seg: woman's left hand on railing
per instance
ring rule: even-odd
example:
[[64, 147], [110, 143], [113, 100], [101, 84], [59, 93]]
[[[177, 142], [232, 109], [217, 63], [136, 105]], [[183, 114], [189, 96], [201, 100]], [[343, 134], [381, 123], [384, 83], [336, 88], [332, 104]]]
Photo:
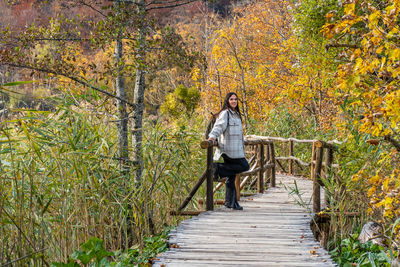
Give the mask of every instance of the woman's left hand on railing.
[[216, 145], [216, 141], [212, 138], [211, 137], [206, 140], [202, 141], [200, 145], [202, 146], [200, 147], [204, 149], [212, 146], [214, 146]]

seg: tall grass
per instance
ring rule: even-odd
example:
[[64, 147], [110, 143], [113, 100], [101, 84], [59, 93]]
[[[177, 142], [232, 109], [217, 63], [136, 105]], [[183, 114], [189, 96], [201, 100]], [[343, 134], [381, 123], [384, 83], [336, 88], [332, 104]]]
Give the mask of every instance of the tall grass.
[[116, 151], [116, 128], [110, 117], [78, 107], [72, 102], [61, 102], [54, 112], [21, 111], [19, 117], [1, 123], [0, 157], [0, 260], [2, 264], [16, 262], [20, 265], [27, 264], [37, 266], [46, 265], [53, 261], [63, 261], [85, 241], [90, 237], [95, 236], [103, 240], [106, 248], [111, 250], [124, 249], [134, 244], [141, 244], [145, 236], [161, 231], [165, 224], [173, 224], [174, 217], [169, 216], [169, 210], [177, 207], [201, 172], [204, 156], [196, 147], [201, 136], [194, 128], [172, 127], [166, 125], [146, 123], [145, 134], [143, 143], [145, 168], [142, 185], [138, 186], [130, 174], [121, 174], [118, 167]]

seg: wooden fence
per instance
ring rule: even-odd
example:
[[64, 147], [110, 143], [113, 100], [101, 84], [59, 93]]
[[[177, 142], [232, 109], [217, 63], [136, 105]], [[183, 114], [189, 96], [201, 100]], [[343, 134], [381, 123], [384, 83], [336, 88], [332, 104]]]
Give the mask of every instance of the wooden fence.
[[[277, 164], [281, 169], [282, 171], [291, 175], [297, 175], [294, 171], [294, 162], [298, 165], [300, 169], [306, 167], [310, 167], [310, 175], [313, 182], [313, 212], [318, 213], [321, 209], [321, 191], [320, 187], [323, 186], [322, 177], [333, 170], [333, 168], [338, 168], [338, 164], [333, 164], [334, 156], [335, 146], [341, 143], [335, 140], [327, 142], [319, 140], [301, 140], [293, 138], [268, 137], [251, 135], [248, 138], [258, 138], [264, 140], [270, 140], [276, 143], [288, 143], [287, 156], [279, 156], [275, 158]], [[311, 144], [311, 158], [309, 162], [305, 162], [294, 156], [294, 143], [303, 144]], [[288, 161], [288, 171], [286, 171], [281, 161], [286, 160]], [[325, 198], [328, 203], [328, 199], [326, 196]]]
[[[276, 164], [285, 172], [291, 175], [295, 175], [294, 170], [294, 162], [301, 168], [309, 167], [311, 177], [313, 181], [313, 212], [318, 213], [321, 209], [320, 187], [322, 184], [321, 179], [324, 173], [330, 172], [332, 168], [338, 166], [333, 164], [335, 145], [339, 143], [338, 141], [332, 141], [326, 142], [318, 140], [300, 140], [293, 138], [287, 138], [249, 135], [245, 137], [246, 154], [249, 155], [250, 170], [237, 175], [235, 183], [237, 189], [238, 199], [240, 199], [240, 193], [246, 184], [257, 182], [257, 193], [264, 193], [265, 183], [268, 181], [271, 187], [275, 187]], [[219, 182], [214, 189], [213, 172], [213, 149], [214, 145], [209, 141], [203, 141], [200, 148], [207, 149], [207, 166], [206, 170], [192, 189], [187, 197], [176, 211], [171, 211], [171, 215], [197, 215], [203, 211], [183, 211], [191, 200], [205, 180], [206, 182], [206, 210], [214, 210], [214, 203], [223, 204], [223, 201], [214, 201], [214, 193], [223, 186], [224, 182]], [[294, 156], [294, 143], [303, 143], [312, 145], [311, 158], [309, 162], [305, 162]], [[275, 143], [288, 143], [288, 155], [275, 157]], [[283, 167], [282, 161], [288, 161], [288, 171]], [[252, 176], [258, 176], [255, 180], [251, 181]], [[323, 160], [324, 156], [325, 151], [325, 161]]]

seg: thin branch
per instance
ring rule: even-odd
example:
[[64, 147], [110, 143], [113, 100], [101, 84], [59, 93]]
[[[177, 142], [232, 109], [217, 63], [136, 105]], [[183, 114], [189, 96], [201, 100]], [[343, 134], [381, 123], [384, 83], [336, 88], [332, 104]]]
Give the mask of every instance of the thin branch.
[[107, 17], [106, 15], [99, 10], [90, 5], [83, 1], [79, 1], [79, 3], [81, 3], [83, 5], [88, 7], [101, 15], [105, 17]]
[[[35, 247], [31, 240], [27, 237], [25, 233], [21, 228], [10, 214], [6, 211], [5, 207], [1, 206], [2, 210], [4, 213], [11, 221], [14, 225], [19, 231], [22, 235], [27, 241], [32, 248], [35, 249]], [[2, 197], [4, 196], [2, 195], [1, 195]]]
[[71, 42], [78, 41], [90, 41], [90, 39], [88, 38], [35, 38], [32, 40], [37, 41], [73, 41]]
[[64, 73], [60, 73], [55, 71], [24, 65], [20, 65], [9, 63], [4, 63], [0, 62], [0, 66], [3, 65], [19, 68], [28, 69], [37, 71], [51, 74], [65, 77], [80, 84], [99, 92], [103, 94], [116, 99], [131, 106], [133, 108], [137, 107], [136, 106], [135, 104], [131, 103], [130, 102], [111, 93], [99, 88], [92, 85], [85, 81], [75, 77], [73, 77]]
[[42, 248], [42, 249], [35, 251], [29, 254], [19, 258], [6, 263], [2, 265], [1, 266], [1, 267], [5, 267], [6, 266], [11, 265], [16, 262], [20, 261], [26, 258], [30, 257], [35, 254], [39, 253], [47, 249], [48, 248]]
[[192, 3], [197, 1], [199, 0], [189, 0], [189, 1], [173, 5], [160, 6], [148, 8], [146, 8], [146, 12], [147, 11], [155, 9], [173, 8], [176, 7], [181, 6]]
[[110, 2], [125, 3], [133, 4], [137, 4], [136, 1], [132, 0], [109, 0]]
[[325, 49], [328, 50], [329, 50], [329, 48], [333, 47], [337, 48], [341, 47], [341, 48], [345, 47], [350, 48], [362, 48], [358, 45], [352, 44], [344, 44], [332, 43], [334, 44], [329, 44], [325, 45]]
[[178, 3], [183, 1], [181, 0], [170, 0], [168, 1], [164, 0], [166, 1], [161, 0], [159, 1], [155, 0], [155, 1], [150, 2], [146, 4], [146, 6], [155, 5], [168, 5]]

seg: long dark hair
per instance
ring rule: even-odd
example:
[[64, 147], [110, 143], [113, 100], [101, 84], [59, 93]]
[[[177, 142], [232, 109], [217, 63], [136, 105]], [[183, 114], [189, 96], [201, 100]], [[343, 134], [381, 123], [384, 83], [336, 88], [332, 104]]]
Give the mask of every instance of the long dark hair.
[[225, 97], [222, 108], [216, 115], [215, 113], [215, 118], [217, 118], [221, 112], [227, 109], [232, 109], [230, 110], [235, 111], [240, 118], [241, 120], [241, 113], [239, 107], [239, 102], [238, 104], [233, 110], [229, 104], [229, 100], [232, 95], [234, 95], [238, 98], [237, 94], [233, 92], [229, 92]]

